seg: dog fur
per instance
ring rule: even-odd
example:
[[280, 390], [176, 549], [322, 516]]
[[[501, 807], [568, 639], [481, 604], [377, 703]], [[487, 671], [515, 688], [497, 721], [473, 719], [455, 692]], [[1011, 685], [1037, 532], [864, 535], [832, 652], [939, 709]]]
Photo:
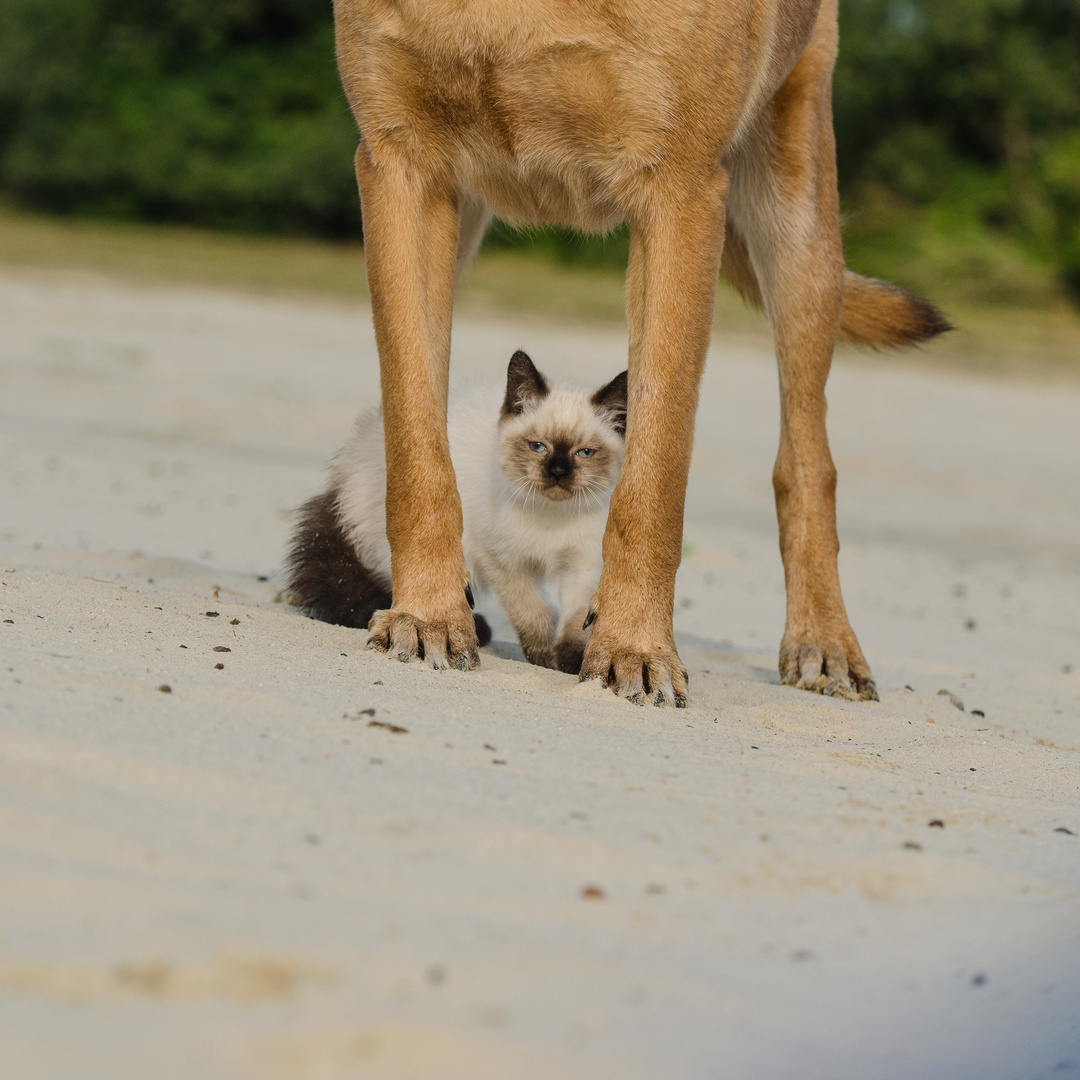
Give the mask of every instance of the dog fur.
[[626, 458], [611, 503], [604, 543], [604, 570], [588, 617], [592, 627], [580, 677], [599, 678], [626, 698], [679, 705], [687, 701], [687, 674], [674, 648], [672, 613], [695, 411], [721, 264], [741, 293], [764, 307], [772, 323], [780, 375], [782, 435], [773, 477], [787, 590], [787, 621], [779, 655], [783, 682], [820, 692], [876, 698], [875, 684], [844, 610], [838, 576], [834, 470], [825, 429], [825, 385], [837, 336], [877, 347], [920, 341], [948, 327], [942, 316], [922, 298], [845, 271], [841, 247], [830, 90], [837, 45], [837, 0], [335, 0], [339, 71], [362, 135], [355, 167], [363, 208], [368, 276], [380, 362], [388, 474], [387, 531], [393, 555], [392, 605], [371, 616], [372, 647], [466, 669], [479, 663], [461, 544], [462, 519], [445, 427], [454, 280], [476, 250], [492, 212], [511, 223], [557, 224], [601, 232], [626, 219], [631, 232], [626, 301], [630, 336]]

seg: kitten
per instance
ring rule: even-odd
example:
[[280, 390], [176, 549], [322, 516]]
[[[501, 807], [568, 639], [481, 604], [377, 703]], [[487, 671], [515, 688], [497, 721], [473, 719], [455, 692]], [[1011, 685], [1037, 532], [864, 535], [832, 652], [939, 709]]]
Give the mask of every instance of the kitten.
[[[602, 567], [601, 543], [610, 499], [624, 453], [627, 388], [626, 371], [594, 393], [570, 385], [549, 383], [524, 352], [516, 352], [509, 363], [505, 392], [492, 387], [449, 402], [448, 437], [463, 509], [463, 549], [473, 586], [494, 590], [509, 616], [528, 661], [577, 674], [587, 640], [583, 625]], [[391, 607], [390, 549], [385, 532], [385, 462], [381, 414], [377, 411], [361, 416], [353, 437], [332, 461], [327, 489], [303, 505], [288, 559], [290, 599], [318, 619], [347, 626], [366, 627], [373, 611]], [[490, 628], [482, 615], [475, 616], [480, 645], [490, 641]], [[559, 610], [546, 598], [544, 586], [552, 590]]]

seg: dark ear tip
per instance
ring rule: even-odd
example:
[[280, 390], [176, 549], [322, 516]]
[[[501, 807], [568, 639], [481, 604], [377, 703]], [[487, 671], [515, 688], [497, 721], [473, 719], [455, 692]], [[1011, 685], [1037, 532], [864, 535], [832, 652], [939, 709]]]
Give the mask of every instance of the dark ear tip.
[[621, 434], [625, 434], [626, 414], [628, 394], [628, 371], [624, 370], [604, 386], [594, 393], [591, 400], [595, 407], [606, 410], [611, 414], [617, 431]]
[[628, 371], [626, 369], [594, 393], [592, 397], [593, 403], [599, 406], [612, 406], [625, 408], [628, 395]]
[[544, 397], [549, 389], [546, 379], [536, 368], [530, 357], [522, 350], [518, 349], [512, 356], [507, 369], [507, 385], [503, 408], [504, 415], [520, 413], [528, 399]]
[[531, 358], [524, 350], [518, 349], [513, 353], [507, 368], [507, 380], [518, 379], [530, 379], [534, 381], [538, 380], [540, 376]]

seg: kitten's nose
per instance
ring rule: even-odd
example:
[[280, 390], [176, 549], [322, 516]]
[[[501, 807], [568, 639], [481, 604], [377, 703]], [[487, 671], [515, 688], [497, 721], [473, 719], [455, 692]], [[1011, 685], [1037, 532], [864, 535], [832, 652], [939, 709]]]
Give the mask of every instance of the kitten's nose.
[[572, 467], [567, 455], [559, 454], [555, 454], [545, 466], [545, 471], [548, 477], [557, 481], [563, 477], [570, 473]]

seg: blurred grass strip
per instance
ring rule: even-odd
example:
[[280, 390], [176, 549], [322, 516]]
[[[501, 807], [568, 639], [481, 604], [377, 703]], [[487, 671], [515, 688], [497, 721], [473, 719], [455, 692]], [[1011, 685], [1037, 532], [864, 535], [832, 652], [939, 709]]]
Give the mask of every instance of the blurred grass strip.
[[[368, 301], [362, 244], [301, 238], [225, 233], [186, 227], [92, 221], [37, 215], [0, 208], [0, 266], [93, 271], [135, 282], [219, 287], [257, 293], [304, 295], [342, 302]], [[459, 289], [460, 309], [475, 315], [509, 314], [622, 325], [624, 321], [624, 273], [616, 267], [591, 267], [564, 263], [545, 254], [497, 248], [483, 253], [474, 263]], [[724, 286], [718, 301], [718, 318], [738, 332], [767, 333], [765, 319]]]
[[[0, 270], [45, 270], [99, 273], [137, 284], [188, 285], [352, 304], [368, 302], [361, 244], [225, 233], [183, 227], [86, 221], [0, 210]], [[1025, 376], [1080, 376], [1080, 314], [1064, 299], [1030, 308], [965, 302], [963, 297], [936, 296], [959, 330], [922, 348], [895, 354], [860, 353], [845, 347], [839, 354], [866, 363], [908, 362]], [[460, 288], [459, 310], [471, 316], [624, 325], [623, 273], [617, 268], [570, 265], [543, 254], [494, 249], [480, 254]], [[752, 310], [722, 281], [717, 293], [716, 330], [728, 343], [742, 338], [760, 347], [768, 344], [768, 325], [761, 313]]]
[[216, 286], [263, 292], [307, 292], [347, 299], [366, 296], [366, 281], [361, 244], [338, 244], [314, 240], [228, 233], [185, 227], [92, 221], [36, 215], [4, 210], [0, 212], [0, 263], [9, 266], [98, 271], [135, 281]]

